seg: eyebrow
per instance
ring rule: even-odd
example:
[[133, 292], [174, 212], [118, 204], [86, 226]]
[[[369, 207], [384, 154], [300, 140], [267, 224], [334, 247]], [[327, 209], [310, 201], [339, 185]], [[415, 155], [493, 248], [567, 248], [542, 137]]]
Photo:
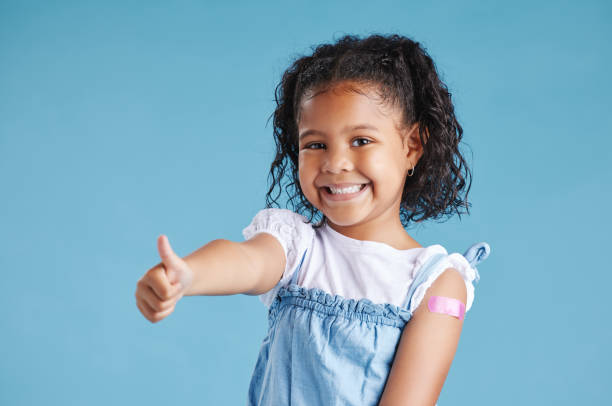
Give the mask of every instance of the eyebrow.
[[[368, 130], [378, 131], [377, 127], [367, 124], [357, 124], [359, 125], [349, 126], [345, 127], [342, 131], [344, 133], [351, 132], [351, 131], [367, 129]], [[310, 129], [305, 131], [299, 135], [299, 141], [306, 137], [310, 135], [327, 135], [323, 132], [318, 130]]]

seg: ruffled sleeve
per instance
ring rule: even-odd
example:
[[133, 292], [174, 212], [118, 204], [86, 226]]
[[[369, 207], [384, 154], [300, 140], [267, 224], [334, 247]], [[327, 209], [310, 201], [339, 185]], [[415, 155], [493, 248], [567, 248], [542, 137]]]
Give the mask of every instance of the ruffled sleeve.
[[311, 246], [314, 238], [314, 230], [305, 217], [287, 209], [271, 208], [266, 208], [258, 212], [248, 226], [242, 230], [243, 237], [247, 240], [259, 233], [265, 232], [277, 238], [284, 250], [286, 259], [286, 266], [281, 278], [275, 287], [263, 294], [259, 295], [262, 302], [268, 307], [271, 305], [278, 291], [282, 287], [287, 286], [297, 267], [305, 250]]
[[458, 253], [447, 254], [446, 250], [441, 245], [437, 245], [428, 248], [424, 253], [417, 258], [415, 270], [417, 269], [432, 255], [439, 253], [445, 254], [445, 257], [436, 264], [436, 269], [432, 271], [424, 282], [416, 288], [413, 295], [410, 303], [409, 310], [412, 314], [416, 310], [423, 299], [427, 290], [442, 273], [449, 268], [454, 268], [460, 273], [464, 280], [467, 292], [466, 314], [471, 307], [474, 299], [474, 288], [473, 281], [477, 278], [478, 272], [468, 261], [464, 256]]

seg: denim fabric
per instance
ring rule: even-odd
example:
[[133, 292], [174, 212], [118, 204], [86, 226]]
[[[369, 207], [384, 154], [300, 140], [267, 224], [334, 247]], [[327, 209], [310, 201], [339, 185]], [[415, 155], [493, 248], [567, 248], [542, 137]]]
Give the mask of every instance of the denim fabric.
[[[389, 303], [377, 305], [365, 298], [357, 300], [330, 294], [318, 288], [307, 288], [297, 285], [298, 275], [306, 254], [306, 250], [288, 286], [280, 289], [268, 312], [269, 328], [260, 350], [248, 391], [248, 406], [260, 406], [377, 405], [383, 392], [403, 328], [413, 315], [406, 309]], [[438, 253], [424, 263], [409, 288], [406, 304], [416, 289], [436, 268], [436, 264], [446, 256]], [[487, 257], [490, 250], [488, 244], [483, 242], [472, 245], [464, 255], [473, 267]]]

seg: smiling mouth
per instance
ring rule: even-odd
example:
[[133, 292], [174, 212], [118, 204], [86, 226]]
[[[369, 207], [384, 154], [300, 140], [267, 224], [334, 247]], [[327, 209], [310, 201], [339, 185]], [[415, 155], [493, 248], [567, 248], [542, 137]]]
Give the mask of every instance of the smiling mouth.
[[[368, 184], [366, 183], [360, 185], [358, 190], [355, 192], [347, 192], [349, 191], [338, 192], [338, 188], [336, 193], [333, 192], [331, 188], [332, 187], [326, 186], [323, 187], [328, 193], [336, 195], [343, 194], [349, 194], [358, 192], [364, 189], [364, 187]], [[353, 186], [351, 187], [343, 188], [344, 190], [351, 189], [355, 189], [355, 187]]]
[[365, 184], [362, 184], [358, 190], [349, 192], [335, 193], [332, 192], [330, 187], [326, 186], [322, 187], [321, 189], [323, 193], [322, 193], [327, 200], [334, 201], [341, 201], [350, 200], [361, 195], [364, 191], [366, 189], [370, 186], [370, 182]]

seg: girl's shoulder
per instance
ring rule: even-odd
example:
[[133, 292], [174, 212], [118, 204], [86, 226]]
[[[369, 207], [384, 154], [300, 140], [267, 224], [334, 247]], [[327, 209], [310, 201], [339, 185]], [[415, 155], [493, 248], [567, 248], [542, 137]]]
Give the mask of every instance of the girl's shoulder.
[[312, 226], [305, 217], [290, 210], [277, 208], [266, 208], [257, 212], [249, 225], [241, 231], [245, 239], [249, 239], [255, 235], [262, 232], [268, 233], [277, 238], [283, 247], [287, 260], [287, 266], [293, 266], [296, 260], [305, 250], [311, 246], [314, 238], [315, 232]]
[[462, 254], [455, 252], [449, 253], [445, 247], [439, 244], [435, 244], [424, 248], [421, 253], [417, 256], [411, 277], [414, 280], [418, 278], [419, 274], [426, 270], [424, 266], [428, 261], [434, 257], [438, 257], [441, 259], [434, 264], [435, 266], [425, 279], [416, 289], [410, 303], [409, 310], [414, 312], [425, 295], [426, 291], [441, 274], [448, 268], [452, 268], [459, 272], [466, 284], [467, 294], [466, 312], [471, 308], [474, 298], [474, 282], [478, 282], [480, 278], [476, 265], [480, 264], [488, 257], [491, 250], [488, 242], [478, 242], [473, 244]]
[[312, 247], [315, 234], [315, 230], [305, 217], [290, 210], [277, 208], [266, 208], [257, 212], [249, 225], [241, 231], [246, 241], [255, 235], [262, 232], [270, 234], [278, 240], [282, 246], [285, 253], [286, 261], [286, 266], [280, 281], [276, 287], [260, 296], [261, 300], [269, 307], [277, 292], [281, 286], [286, 286], [293, 275], [305, 251]]
[[279, 238], [285, 239], [308, 238], [315, 234], [312, 226], [305, 217], [288, 209], [274, 208], [267, 208], [261, 210], [256, 213], [251, 222], [242, 232], [244, 237], [248, 239], [259, 232], [268, 232], [275, 235]]

